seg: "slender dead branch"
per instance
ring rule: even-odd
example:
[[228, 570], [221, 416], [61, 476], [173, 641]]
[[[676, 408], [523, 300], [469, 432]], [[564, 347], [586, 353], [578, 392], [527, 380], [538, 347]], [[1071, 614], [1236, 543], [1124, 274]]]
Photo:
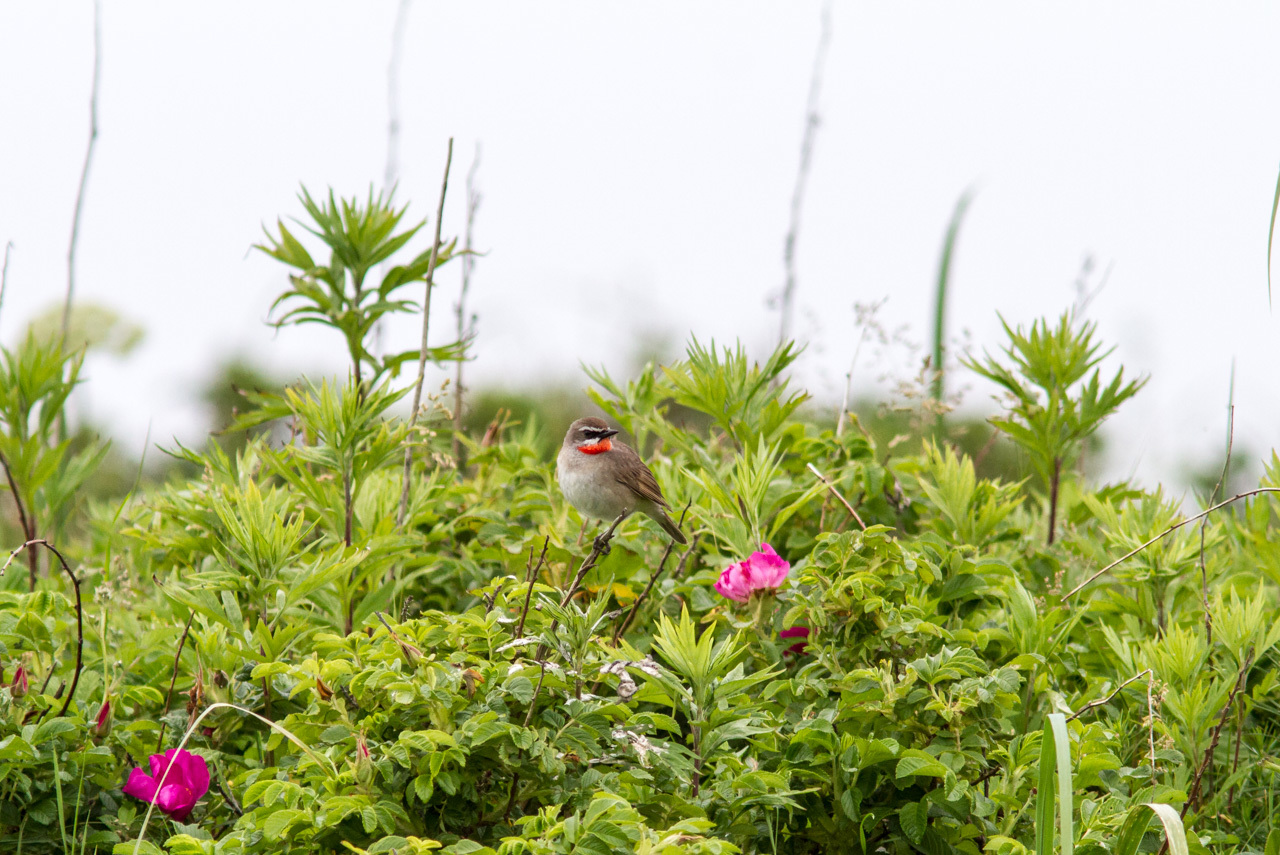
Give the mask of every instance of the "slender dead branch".
[[1064, 596], [1064, 600], [1074, 596], [1091, 583], [1120, 564], [1138, 554], [1158, 541], [1186, 525], [1197, 521], [1213, 512], [1242, 499], [1261, 494], [1280, 492], [1280, 488], [1272, 487], [1262, 487], [1240, 493], [1214, 505], [1200, 513], [1176, 523], [1101, 569], [1075, 587]]
[[[675, 544], [673, 539], [668, 544], [661, 558], [657, 571], [653, 574], [625, 617], [617, 626], [613, 635], [612, 643], [615, 648], [620, 639], [630, 627], [641, 605], [665, 570], [665, 566]], [[696, 549], [701, 533], [694, 536], [682, 559], [681, 564]], [[681, 515], [678, 525], [682, 526], [691, 501], [685, 508]]]
[[1198, 805], [1203, 774], [1211, 762], [1222, 732], [1237, 695], [1243, 686], [1253, 661], [1253, 652], [1252, 647], [1241, 668], [1220, 715], [1209, 745], [1197, 769], [1188, 793], [1188, 797], [1179, 815], [1184, 818], [1193, 805]]
[[[29, 517], [11, 472], [11, 468], [6, 457], [0, 451], [0, 465], [4, 470], [7, 482], [17, 510], [21, 527], [26, 541], [30, 542], [36, 539], [35, 521], [33, 517]], [[27, 558], [29, 569], [29, 584], [30, 590], [34, 591], [38, 574], [38, 559], [34, 550], [27, 550]]]
[[840, 501], [860, 527], [864, 532], [867, 527], [865, 523], [849, 502], [842, 496], [833, 483], [829, 480], [810, 462], [807, 467], [826, 487], [831, 494]]
[[[427, 360], [430, 307], [434, 273], [441, 241], [441, 231], [444, 206], [452, 157], [453, 140], [450, 136], [448, 143], [446, 163], [438, 206], [434, 241], [429, 258], [425, 282], [422, 334], [418, 372], [409, 424], [411, 432], [416, 422], [420, 407]], [[397, 527], [403, 526], [408, 510], [412, 461], [412, 444], [407, 440], [405, 450], [402, 491], [397, 520]]]
[[1150, 677], [1154, 674], [1150, 669], [1146, 669], [1121, 683], [1117, 688], [1104, 698], [1088, 702], [1075, 712], [1068, 717], [1066, 721], [1070, 721], [1080, 716], [1089, 710], [1097, 707], [1104, 706], [1117, 696], [1125, 687], [1145, 676]]
[[[477, 142], [472, 164], [468, 172], [466, 182], [467, 212], [464, 238], [461, 274], [461, 286], [458, 301], [455, 307], [456, 323], [456, 340], [460, 342], [470, 334], [474, 325], [474, 316], [468, 321], [466, 314], [466, 303], [474, 264], [473, 245], [473, 227], [476, 214], [482, 198], [475, 186], [475, 177], [480, 163], [481, 147]], [[455, 364], [454, 402], [454, 425], [453, 454], [459, 471], [466, 469], [466, 448], [462, 441], [464, 393], [463, 378], [464, 360], [458, 359]]]
[[[1208, 521], [1207, 517], [1201, 522], [1200, 531], [1199, 563], [1201, 572], [1202, 590], [1202, 603], [1204, 614], [1207, 646], [1211, 648], [1213, 644], [1213, 634], [1212, 615], [1210, 607], [1205, 554], [1206, 533]], [[1227, 449], [1222, 472], [1209, 498], [1210, 504], [1216, 500], [1228, 474], [1231, 458], [1233, 444], [1234, 404], [1228, 403], [1228, 426]], [[1234, 380], [1234, 364], [1231, 385], [1232, 391], [1229, 397], [1233, 398]]]
[[166, 693], [164, 708], [160, 729], [157, 738], [156, 751], [159, 752], [162, 746], [164, 733], [166, 724], [163, 720], [163, 716], [169, 712], [173, 693], [180, 664], [180, 660], [194, 617], [194, 610], [192, 610], [185, 625], [179, 641], [175, 655], [170, 684]]
[[10, 252], [13, 247], [12, 241], [7, 241], [5, 248], [3, 266], [0, 270], [0, 308], [3, 304], [3, 300], [7, 282], [7, 271], [9, 264]]
[[94, 58], [90, 107], [90, 132], [74, 209], [73, 222], [68, 251], [68, 282], [61, 324], [61, 338], [64, 348], [68, 333], [75, 286], [75, 262], [86, 188], [98, 134], [98, 115], [97, 110], [100, 74], [101, 34], [101, 0], [94, 0]]
[[387, 149], [384, 179], [384, 186], [389, 190], [397, 183], [399, 172], [400, 115], [399, 104], [399, 81], [403, 50], [404, 33], [412, 0], [400, 0], [392, 32], [392, 44], [387, 73], [388, 126], [387, 133]]
[[80, 580], [72, 571], [62, 553], [44, 538], [27, 541], [12, 551], [3, 568], [0, 568], [0, 576], [4, 573], [17, 554], [34, 546], [40, 545], [51, 552], [57, 558], [73, 585], [75, 596], [75, 607], [77, 619], [77, 641], [75, 670], [62, 707], [57, 717], [65, 715], [75, 694], [83, 665], [83, 610], [80, 585]]
[[528, 612], [530, 607], [532, 591], [538, 574], [544, 564], [546, 555], [549, 545], [549, 535], [544, 540], [544, 545], [535, 567], [533, 559], [533, 547], [530, 548], [529, 563], [527, 569], [528, 586], [525, 600], [520, 618], [513, 637], [522, 638]]
[[795, 250], [816, 133], [820, 122], [818, 104], [826, 58], [831, 36], [831, 1], [827, 0], [822, 6], [819, 41], [816, 49], [807, 100], [805, 123], [801, 144], [799, 164], [790, 207], [790, 222], [784, 245], [785, 283], [780, 299], [781, 315], [779, 337], [779, 345], [784, 344], [789, 338], [796, 287]]

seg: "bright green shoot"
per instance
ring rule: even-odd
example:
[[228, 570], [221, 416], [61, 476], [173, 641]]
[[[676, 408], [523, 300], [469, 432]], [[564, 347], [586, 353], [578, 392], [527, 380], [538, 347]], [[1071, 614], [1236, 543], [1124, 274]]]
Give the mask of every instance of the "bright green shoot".
[[[327, 265], [318, 263], [280, 219], [277, 223], [278, 235], [266, 231], [267, 242], [255, 247], [298, 271], [290, 276], [291, 287], [277, 298], [271, 308], [286, 307], [287, 311], [273, 323], [277, 326], [319, 323], [340, 331], [345, 339], [353, 374], [360, 381], [367, 366], [371, 386], [387, 375], [395, 376], [404, 362], [419, 358], [419, 349], [383, 356], [373, 353], [370, 338], [375, 325], [388, 313], [415, 311], [417, 307], [412, 301], [396, 299], [396, 292], [403, 286], [426, 279], [431, 255], [429, 247], [406, 264], [392, 267], [375, 286], [366, 282], [372, 270], [398, 253], [426, 222], [424, 221], [396, 233], [407, 208], [395, 208], [390, 195], [368, 193], [367, 201], [337, 199], [331, 190], [327, 199], [315, 200], [304, 187], [299, 197], [311, 222], [301, 226], [324, 243], [330, 253]], [[428, 358], [437, 362], [463, 358], [466, 342], [457, 342], [430, 351]], [[436, 267], [454, 258], [455, 240], [440, 247]]]
[[1054, 541], [1061, 476], [1079, 457], [1084, 441], [1099, 429], [1103, 421], [1145, 384], [1146, 378], [1124, 383], [1123, 368], [1104, 386], [1097, 366], [1110, 352], [1094, 341], [1097, 324], [1078, 321], [1070, 311], [1062, 315], [1056, 327], [1043, 320], [1035, 322], [1029, 331], [1011, 327], [1001, 319], [1011, 344], [1004, 349], [1005, 361], [984, 353], [983, 359], [966, 359], [965, 365], [1000, 386], [1012, 399], [1006, 415], [991, 420], [1027, 453], [1033, 469], [1047, 487], [1049, 515], [1047, 543]]

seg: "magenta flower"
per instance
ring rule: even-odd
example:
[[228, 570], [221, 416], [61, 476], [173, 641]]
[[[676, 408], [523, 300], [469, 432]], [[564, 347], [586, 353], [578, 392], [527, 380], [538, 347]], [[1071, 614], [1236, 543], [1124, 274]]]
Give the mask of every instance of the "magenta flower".
[[810, 634], [810, 628], [803, 626], [795, 626], [779, 632], [779, 637], [784, 639], [793, 638], [798, 638], [801, 640], [788, 647], [785, 652], [795, 654], [805, 654], [807, 642]]
[[760, 551], [752, 554], [747, 560], [730, 566], [723, 571], [714, 586], [721, 595], [736, 602], [747, 602], [754, 592], [766, 592], [771, 593], [782, 585], [790, 568], [789, 563], [779, 557], [769, 544], [763, 543]]
[[[206, 761], [200, 756], [183, 749], [171, 749], [162, 755], [151, 755], [149, 759], [152, 774], [148, 775], [139, 767], [134, 768], [123, 788], [124, 793], [154, 804], [173, 819], [180, 821], [186, 818], [196, 803], [209, 790], [210, 778]], [[163, 784], [157, 787], [163, 777]]]

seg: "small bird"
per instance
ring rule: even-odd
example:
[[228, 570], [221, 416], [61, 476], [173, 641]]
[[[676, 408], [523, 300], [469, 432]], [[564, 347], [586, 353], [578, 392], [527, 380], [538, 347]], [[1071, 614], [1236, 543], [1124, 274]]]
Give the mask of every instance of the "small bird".
[[653, 474], [634, 450], [613, 438], [618, 432], [600, 418], [587, 417], [576, 420], [569, 428], [557, 459], [557, 480], [566, 498], [584, 516], [608, 521], [638, 511], [650, 517], [679, 544], [686, 544], [686, 538], [668, 514], [669, 507]]

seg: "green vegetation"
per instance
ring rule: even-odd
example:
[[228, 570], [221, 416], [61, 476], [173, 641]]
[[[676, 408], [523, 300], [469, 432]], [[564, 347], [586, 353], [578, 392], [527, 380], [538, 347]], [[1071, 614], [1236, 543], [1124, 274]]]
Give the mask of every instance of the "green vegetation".
[[[419, 353], [376, 357], [367, 342], [378, 316], [417, 308], [394, 293], [427, 277], [427, 252], [394, 266], [414, 231], [394, 233], [403, 212], [383, 200], [317, 203], [303, 194], [312, 232], [331, 252], [325, 267], [282, 225], [265, 249], [295, 270], [281, 322], [321, 322], [343, 336], [353, 369], [346, 381], [310, 380], [241, 395], [232, 439], [174, 453], [188, 468], [109, 503], [81, 495], [106, 448], [60, 437], [59, 423], [81, 359], [34, 335], [0, 354], [0, 447], [7, 476], [3, 526], [15, 553], [0, 583], [0, 852], [350, 853], [647, 853], [1108, 853], [1280, 853], [1280, 653], [1280, 457], [1273, 456], [1263, 485], [1188, 526], [1169, 497], [1126, 484], [1090, 484], [1076, 466], [1082, 445], [1142, 383], [1101, 379], [1094, 329], [1070, 315], [1008, 332], [1004, 348], [968, 363], [1013, 396], [997, 424], [1033, 467], [1034, 479], [987, 480], [946, 425], [928, 425], [928, 440], [885, 442], [852, 415], [840, 426], [807, 420], [805, 392], [788, 387], [793, 343], [755, 363], [742, 349], [691, 340], [683, 360], [644, 367], [624, 381], [593, 369], [591, 399], [644, 449], [691, 542], [677, 553], [648, 520], [628, 519], [603, 555], [560, 494], [538, 429], [501, 420], [455, 437], [451, 412], [429, 402], [411, 423], [396, 415], [413, 386], [396, 384], [397, 367]], [[184, 790], [147, 803], [164, 770], [147, 759], [172, 750]], [[406, 515], [398, 525], [406, 448], [413, 455]], [[770, 567], [770, 583], [751, 582], [742, 561]], [[384, 260], [391, 268], [377, 286], [365, 286], [366, 273]], [[437, 362], [462, 357], [458, 343], [426, 355]], [[467, 468], [456, 469], [455, 438], [465, 445]]]

